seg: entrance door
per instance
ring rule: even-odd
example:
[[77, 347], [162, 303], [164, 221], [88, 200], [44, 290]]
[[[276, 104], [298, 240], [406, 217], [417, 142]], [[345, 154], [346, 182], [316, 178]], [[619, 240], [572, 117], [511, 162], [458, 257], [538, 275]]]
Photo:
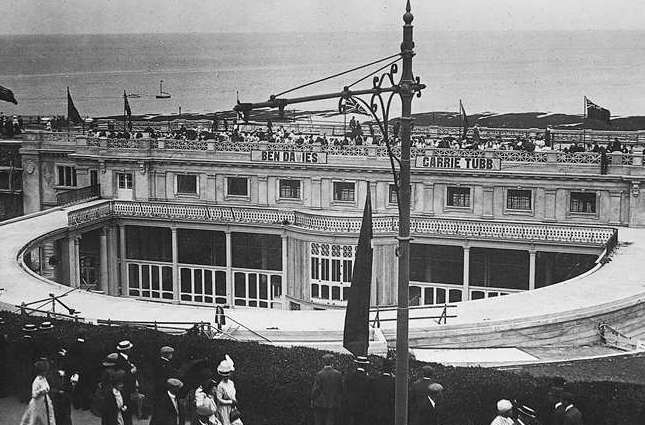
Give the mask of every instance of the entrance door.
[[133, 189], [133, 173], [117, 173], [117, 198], [125, 200], [134, 200]]

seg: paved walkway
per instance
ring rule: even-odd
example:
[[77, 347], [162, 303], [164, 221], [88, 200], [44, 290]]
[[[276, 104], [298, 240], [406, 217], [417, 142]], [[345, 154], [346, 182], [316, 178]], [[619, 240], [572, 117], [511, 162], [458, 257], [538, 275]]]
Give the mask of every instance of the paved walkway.
[[[585, 275], [566, 282], [529, 292], [520, 293], [498, 298], [459, 303], [454, 312], [459, 317], [449, 320], [449, 326], [441, 326], [445, 330], [467, 326], [505, 324], [514, 321], [556, 321], [563, 316], [595, 311], [600, 308], [635, 299], [645, 300], [645, 281], [641, 265], [645, 256], [645, 229], [620, 228], [619, 233], [620, 245], [611, 262]], [[0, 287], [5, 289], [0, 295], [0, 303], [13, 304], [44, 298], [50, 293], [58, 295], [70, 289], [33, 275], [18, 264], [17, 257], [22, 248], [39, 236], [67, 226], [67, 212], [89, 205], [83, 205], [51, 210], [46, 213], [0, 225]], [[82, 316], [92, 321], [100, 319], [153, 321], [213, 321], [214, 312], [213, 308], [149, 302], [126, 298], [110, 297], [77, 289], [65, 298], [65, 303], [80, 311]], [[260, 333], [282, 335], [283, 340], [313, 339], [328, 344], [342, 338], [344, 310], [314, 311], [290, 311], [235, 308], [227, 314]], [[410, 321], [410, 332], [437, 327], [434, 319]], [[395, 321], [382, 323], [385, 334], [394, 333]], [[411, 310], [411, 317], [428, 316], [428, 310]], [[382, 318], [395, 317], [395, 310], [381, 313]], [[526, 360], [526, 352], [516, 355], [518, 361]]]

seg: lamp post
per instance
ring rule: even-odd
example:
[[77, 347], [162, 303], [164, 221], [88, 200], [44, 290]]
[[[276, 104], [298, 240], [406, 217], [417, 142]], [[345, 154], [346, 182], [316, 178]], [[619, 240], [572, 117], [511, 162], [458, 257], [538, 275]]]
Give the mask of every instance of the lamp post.
[[[394, 83], [393, 76], [397, 71], [396, 64], [392, 64], [389, 72], [379, 77], [374, 77], [372, 88], [352, 91], [348, 86], [339, 92], [292, 98], [282, 98], [272, 95], [267, 102], [253, 103], [237, 103], [234, 110], [246, 118], [251, 110], [262, 108], [278, 108], [282, 114], [286, 105], [328, 99], [339, 98], [339, 111], [343, 112], [342, 100], [352, 98], [363, 104], [379, 126], [386, 142], [391, 162], [395, 185], [398, 191], [399, 223], [399, 235], [398, 262], [399, 266], [398, 287], [396, 354], [395, 403], [395, 425], [408, 425], [408, 393], [409, 351], [408, 337], [409, 321], [409, 266], [410, 228], [410, 154], [411, 142], [410, 138], [412, 122], [411, 113], [411, 105], [414, 95], [420, 96], [422, 91], [426, 86], [420, 82], [420, 78], [413, 75], [412, 62], [414, 55], [413, 27], [410, 0], [406, 0], [406, 10], [403, 16], [403, 40], [400, 47], [400, 57], [402, 61], [402, 71], [399, 83]], [[402, 107], [400, 122], [400, 132], [401, 150], [400, 159], [395, 158], [389, 143], [389, 111], [392, 98], [396, 93], [400, 96]], [[386, 75], [391, 83], [391, 87], [382, 87]], [[369, 103], [357, 96], [362, 95], [372, 95]], [[395, 167], [395, 159], [399, 166], [398, 173]], [[390, 96], [384, 101], [383, 94]]]

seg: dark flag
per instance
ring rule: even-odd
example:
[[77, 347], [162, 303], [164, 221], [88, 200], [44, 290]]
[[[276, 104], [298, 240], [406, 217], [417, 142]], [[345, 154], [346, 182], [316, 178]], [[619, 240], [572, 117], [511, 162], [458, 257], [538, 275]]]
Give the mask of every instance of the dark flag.
[[355, 257], [351, 284], [348, 297], [344, 328], [343, 346], [356, 356], [366, 356], [369, 344], [369, 313], [372, 273], [373, 251], [371, 246], [372, 234], [372, 216], [370, 191], [368, 187], [358, 244]]
[[371, 114], [360, 104], [355, 99], [351, 97], [345, 100], [344, 107], [344, 113], [357, 114], [371, 116]]
[[131, 114], [132, 116], [131, 110], [125, 90], [123, 95], [124, 99], [124, 131], [125, 129], [126, 117], [127, 115], [128, 123], [128, 127], [131, 131], [132, 127], [132, 119]]
[[466, 112], [463, 105], [462, 101], [460, 99], [459, 103], [460, 109], [460, 117], [462, 125], [462, 132], [461, 139], [466, 139], [467, 134], [468, 130], [468, 121]]
[[69, 87], [67, 87], [67, 113], [68, 121], [69, 121], [73, 123], [83, 123], [83, 121], [78, 111], [73, 102], [69, 89]]
[[585, 96], [584, 98], [585, 102], [585, 117], [587, 118], [604, 122], [608, 124], [610, 123], [610, 117], [611, 115], [609, 110], [600, 106], [596, 104], [591, 101]]
[[17, 101], [13, 93], [10, 89], [0, 86], [0, 100], [16, 104], [17, 106]]

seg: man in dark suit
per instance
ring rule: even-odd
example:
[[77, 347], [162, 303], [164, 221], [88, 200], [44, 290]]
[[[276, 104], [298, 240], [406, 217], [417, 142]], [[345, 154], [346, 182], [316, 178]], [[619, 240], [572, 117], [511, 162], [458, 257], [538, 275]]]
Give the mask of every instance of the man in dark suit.
[[69, 361], [69, 370], [71, 377], [76, 383], [73, 393], [73, 404], [76, 409], [88, 410], [90, 406], [90, 396], [93, 390], [93, 380], [91, 376], [92, 366], [92, 357], [86, 339], [86, 333], [84, 329], [80, 329], [75, 340], [70, 347], [68, 355]]
[[150, 425], [184, 425], [185, 421], [185, 413], [181, 402], [179, 401], [178, 396], [179, 390], [183, 387], [183, 383], [179, 380], [174, 378], [167, 379], [167, 391], [157, 400], [155, 402], [152, 415], [150, 421]]
[[374, 425], [390, 425], [394, 424], [395, 418], [394, 412], [395, 408], [395, 378], [392, 372], [394, 369], [393, 361], [389, 358], [384, 361], [382, 373], [374, 378], [372, 382], [371, 403], [372, 418], [371, 423]]
[[311, 394], [311, 403], [314, 413], [315, 425], [334, 425], [337, 423], [343, 388], [342, 375], [338, 370], [333, 367], [334, 356], [330, 354], [324, 354], [323, 359], [324, 367], [315, 376]]
[[357, 356], [354, 360], [355, 366], [355, 370], [348, 373], [344, 381], [345, 391], [345, 408], [344, 406], [345, 422], [348, 425], [364, 425], [368, 423], [369, 410], [368, 402], [370, 390], [370, 378], [367, 374], [365, 369], [369, 363], [366, 357], [362, 356]]
[[131, 357], [132, 350], [134, 346], [130, 341], [125, 340], [118, 343], [117, 347], [118, 355], [115, 368], [117, 370], [122, 370], [124, 373], [122, 394], [124, 401], [127, 406], [127, 410], [123, 413], [124, 425], [132, 425], [132, 414], [138, 410], [137, 402], [139, 382], [138, 381], [138, 370], [132, 362]]
[[443, 387], [437, 383], [433, 383], [427, 386], [424, 398], [417, 401], [417, 405], [415, 407], [415, 413], [413, 418], [411, 418], [410, 425], [437, 425], [438, 422], [437, 417], [437, 404], [441, 399], [443, 391]]
[[549, 394], [551, 402], [553, 403], [553, 409], [551, 410], [548, 422], [548, 425], [562, 425], [566, 406], [562, 400], [562, 396], [563, 388], [558, 386], [554, 386], [551, 390]]
[[568, 392], [564, 392], [562, 395], [562, 399], [564, 403], [565, 407], [564, 412], [562, 423], [564, 425], [583, 425], [583, 419], [582, 414], [578, 408], [574, 404], [574, 395]]
[[409, 415], [411, 420], [410, 424], [414, 424], [417, 410], [424, 407], [427, 396], [428, 387], [432, 382], [432, 378], [434, 373], [434, 369], [431, 365], [422, 366], [422, 377], [411, 384], [409, 392]]
[[160, 350], [160, 356], [154, 368], [153, 397], [153, 402], [163, 395], [166, 389], [166, 383], [169, 378], [174, 378], [181, 379], [179, 372], [173, 364], [174, 348], [169, 346], [163, 346]]

